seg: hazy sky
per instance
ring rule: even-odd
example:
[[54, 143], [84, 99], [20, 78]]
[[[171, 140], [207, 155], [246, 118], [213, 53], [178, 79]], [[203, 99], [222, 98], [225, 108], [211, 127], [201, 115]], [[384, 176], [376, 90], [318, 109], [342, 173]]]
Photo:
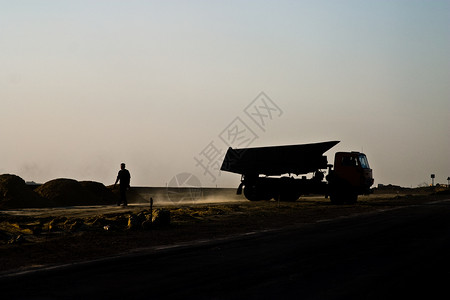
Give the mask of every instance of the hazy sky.
[[423, 183], [431, 183], [430, 174], [436, 173], [436, 182], [446, 183], [450, 173], [450, 1], [93, 1], [0, 1], [0, 173], [17, 174], [27, 181], [45, 182], [59, 177], [98, 181], [108, 185], [114, 183], [121, 162], [125, 162], [132, 175], [132, 185], [164, 186], [180, 173], [194, 174], [204, 186], [238, 186], [240, 175], [219, 173], [216, 169], [228, 146], [258, 146], [306, 143], [337, 140], [342, 142], [326, 153], [331, 164], [336, 151], [364, 151], [374, 172], [375, 183], [392, 184], [415, 187]]

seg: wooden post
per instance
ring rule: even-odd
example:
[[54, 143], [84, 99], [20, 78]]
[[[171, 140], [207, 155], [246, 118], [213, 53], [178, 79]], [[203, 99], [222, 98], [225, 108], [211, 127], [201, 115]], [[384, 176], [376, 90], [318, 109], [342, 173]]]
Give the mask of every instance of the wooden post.
[[151, 220], [151, 224], [153, 221], [153, 199], [151, 196], [150, 201], [150, 208]]

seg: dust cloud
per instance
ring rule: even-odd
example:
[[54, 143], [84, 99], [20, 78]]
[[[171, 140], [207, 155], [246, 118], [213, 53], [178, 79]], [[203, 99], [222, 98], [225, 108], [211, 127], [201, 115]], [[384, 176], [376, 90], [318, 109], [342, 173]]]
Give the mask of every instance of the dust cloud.
[[179, 205], [202, 204], [247, 201], [243, 195], [236, 195], [236, 188], [191, 188], [181, 187], [177, 188], [171, 187], [161, 187], [157, 188], [151, 187], [133, 187], [128, 191], [129, 203], [136, 204], [143, 204], [150, 205], [150, 199], [153, 199], [154, 205]]

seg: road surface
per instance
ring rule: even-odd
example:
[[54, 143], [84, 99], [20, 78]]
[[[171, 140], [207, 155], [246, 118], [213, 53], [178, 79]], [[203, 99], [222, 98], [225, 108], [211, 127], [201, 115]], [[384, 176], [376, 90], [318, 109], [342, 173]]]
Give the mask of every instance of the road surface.
[[183, 246], [91, 262], [0, 278], [0, 288], [2, 299], [81, 299], [86, 298], [111, 299], [407, 299], [411, 298], [448, 299], [447, 285], [450, 281], [450, 199], [428, 204], [412, 206], [346, 218], [342, 218], [266, 232], [256, 233], [218, 241], [212, 241], [187, 247]]

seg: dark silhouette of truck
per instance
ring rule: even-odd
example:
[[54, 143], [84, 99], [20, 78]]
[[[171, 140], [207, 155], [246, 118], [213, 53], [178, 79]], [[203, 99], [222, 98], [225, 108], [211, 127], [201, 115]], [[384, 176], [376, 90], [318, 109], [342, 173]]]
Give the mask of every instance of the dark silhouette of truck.
[[[366, 155], [359, 152], [336, 152], [334, 166], [327, 163], [327, 157], [322, 155], [340, 141], [329, 141], [325, 142], [308, 144], [234, 149], [230, 147], [227, 152], [220, 170], [241, 174], [241, 182], [237, 190], [237, 194], [241, 194], [243, 189], [245, 197], [252, 201], [276, 199], [283, 201], [296, 201], [301, 195], [316, 194], [329, 196], [332, 203], [356, 203], [358, 195], [371, 194], [371, 187], [374, 182]], [[324, 173], [328, 168], [326, 178]], [[311, 178], [306, 177], [311, 172]]]

